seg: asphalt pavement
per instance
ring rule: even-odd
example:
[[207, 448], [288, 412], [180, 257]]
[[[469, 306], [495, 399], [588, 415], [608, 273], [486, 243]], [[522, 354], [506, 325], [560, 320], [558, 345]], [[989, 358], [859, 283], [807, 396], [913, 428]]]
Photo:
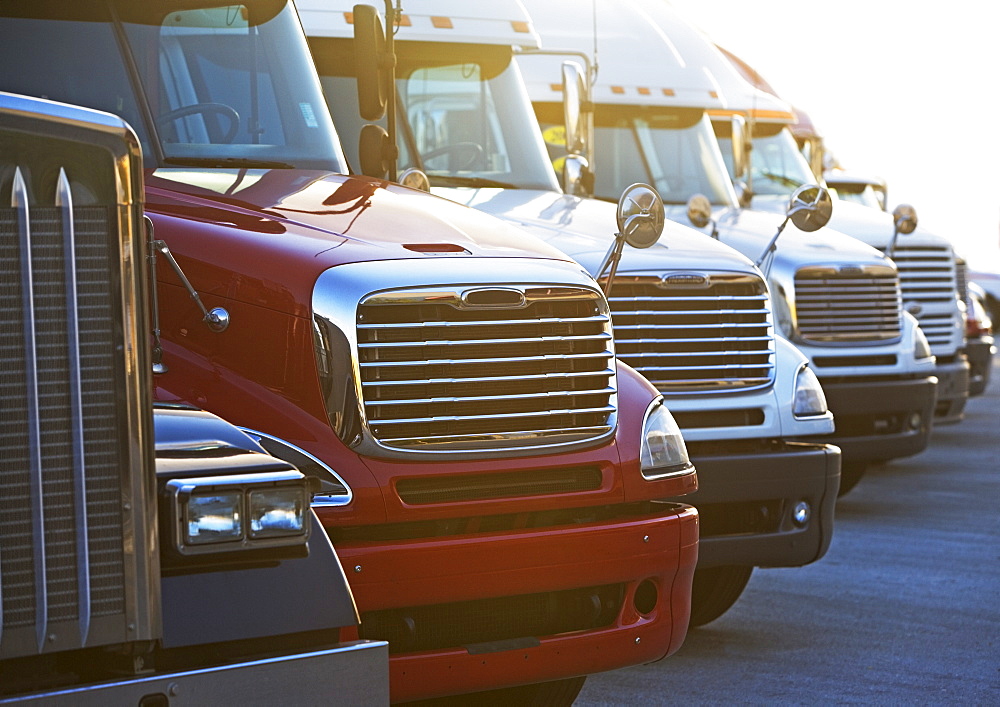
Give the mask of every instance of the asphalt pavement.
[[576, 705], [735, 704], [1000, 705], [1000, 367], [995, 359], [991, 383], [985, 394], [969, 401], [964, 422], [935, 428], [929, 448], [919, 455], [871, 469], [855, 489], [838, 501], [832, 546], [824, 558], [804, 568], [756, 570], [743, 596], [724, 617], [689, 633], [680, 651], [664, 661], [589, 677]]

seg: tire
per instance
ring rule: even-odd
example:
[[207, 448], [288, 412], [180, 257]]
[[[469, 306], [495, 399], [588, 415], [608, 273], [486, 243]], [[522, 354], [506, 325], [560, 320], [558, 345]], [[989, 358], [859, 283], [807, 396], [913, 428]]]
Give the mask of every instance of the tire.
[[840, 485], [838, 492], [838, 497], [842, 497], [852, 490], [860, 481], [868, 467], [868, 463], [863, 461], [850, 461], [848, 462], [842, 462]]
[[463, 695], [459, 695], [410, 703], [405, 704], [411, 707], [512, 707], [570, 707], [576, 699], [583, 687], [586, 676], [572, 678], [500, 689]]
[[699, 627], [717, 619], [732, 607], [745, 589], [753, 570], [753, 566], [723, 566], [704, 569], [696, 569], [692, 589], [692, 606], [689, 627]]

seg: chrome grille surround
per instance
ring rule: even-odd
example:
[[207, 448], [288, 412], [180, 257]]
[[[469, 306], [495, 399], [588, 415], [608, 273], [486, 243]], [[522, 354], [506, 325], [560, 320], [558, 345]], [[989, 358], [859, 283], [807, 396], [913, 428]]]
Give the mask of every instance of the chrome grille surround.
[[775, 375], [775, 345], [769, 298], [766, 283], [755, 273], [711, 273], [623, 274], [615, 278], [610, 298], [618, 358], [642, 373], [661, 393], [707, 393], [738, 392], [771, 386]]
[[[534, 258], [424, 258], [387, 262], [358, 262], [329, 269], [320, 276], [312, 297], [317, 332], [317, 358], [331, 424], [343, 441], [364, 455], [392, 458], [494, 458], [566, 451], [597, 445], [613, 436], [617, 425], [617, 383], [610, 315], [606, 300], [593, 279], [572, 263]], [[330, 363], [346, 356], [353, 357], [351, 387], [341, 390], [344, 373], [329, 378]], [[497, 277], [498, 270], [517, 272], [520, 279], [512, 284]], [[395, 285], [373, 291], [376, 283]]]
[[804, 342], [822, 345], [880, 343], [897, 340], [901, 337], [901, 308], [900, 283], [897, 271], [889, 265], [815, 265], [801, 268], [796, 271], [794, 282], [796, 335]]
[[953, 352], [962, 344], [957, 340], [955, 324], [959, 283], [959, 275], [953, 250], [948, 245], [911, 245], [897, 243], [892, 258], [899, 270], [904, 310], [912, 311], [935, 353], [942, 353], [942, 347]]

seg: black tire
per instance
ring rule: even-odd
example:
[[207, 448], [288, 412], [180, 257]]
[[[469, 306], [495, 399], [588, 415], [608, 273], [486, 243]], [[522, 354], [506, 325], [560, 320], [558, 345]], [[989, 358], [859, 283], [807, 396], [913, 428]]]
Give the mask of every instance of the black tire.
[[692, 589], [692, 606], [689, 627], [699, 627], [717, 619], [732, 607], [745, 589], [753, 570], [753, 566], [723, 566], [704, 569], [696, 569]]
[[838, 497], [842, 497], [855, 488], [860, 481], [868, 467], [868, 463], [863, 461], [849, 461], [847, 462], [842, 462], [840, 484], [838, 492]]
[[583, 676], [547, 682], [525, 685], [488, 691], [408, 703], [402, 707], [508, 707], [516, 705], [518, 707], [570, 707], [576, 699], [583, 687], [587, 676]]

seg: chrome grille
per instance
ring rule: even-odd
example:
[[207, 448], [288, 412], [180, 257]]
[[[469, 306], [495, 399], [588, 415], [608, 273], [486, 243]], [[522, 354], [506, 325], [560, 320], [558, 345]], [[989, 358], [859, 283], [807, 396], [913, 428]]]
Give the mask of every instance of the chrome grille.
[[364, 408], [370, 433], [384, 447], [400, 450], [439, 451], [480, 451], [549, 446], [601, 438], [613, 432], [616, 418], [614, 351], [606, 302], [598, 291], [575, 287], [506, 285], [502, 288], [479, 288], [461, 292], [451, 287], [387, 292], [368, 297], [359, 305], [357, 326], [358, 354]]
[[958, 289], [955, 259], [951, 248], [944, 246], [897, 246], [894, 252], [893, 259], [899, 269], [904, 306], [919, 305], [919, 309], [914, 308], [916, 317], [931, 346], [955, 346], [954, 314]]
[[[118, 269], [115, 243], [117, 219], [114, 206], [66, 207], [72, 218], [64, 222], [62, 207], [28, 207], [28, 190], [18, 172], [12, 187], [15, 208], [0, 208], [0, 363], [4, 371], [2, 390], [4, 423], [0, 430], [0, 495], [5, 506], [0, 518], [0, 598], [2, 602], [0, 655], [40, 652], [50, 633], [79, 646], [85, 643], [92, 623], [104, 617], [122, 617], [125, 611], [125, 567], [123, 559], [122, 472], [127, 444], [119, 406], [121, 329], [115, 325], [115, 312], [120, 312], [108, 277]], [[29, 634], [38, 644], [29, 649]], [[68, 197], [68, 182], [62, 184]]]
[[618, 276], [614, 282], [609, 300], [612, 312], [617, 355], [621, 360], [639, 371], [662, 392], [716, 392], [745, 390], [770, 385], [774, 377], [774, 343], [767, 289], [762, 279], [755, 275], [713, 273], [704, 278], [681, 279], [681, 284], [669, 284], [671, 279], [658, 275]]
[[889, 266], [871, 265], [867, 266], [812, 266], [800, 269], [795, 276], [795, 298], [797, 334], [805, 341], [822, 344], [837, 343], [881, 342], [898, 338], [901, 334], [901, 311], [900, 284], [897, 272]]

